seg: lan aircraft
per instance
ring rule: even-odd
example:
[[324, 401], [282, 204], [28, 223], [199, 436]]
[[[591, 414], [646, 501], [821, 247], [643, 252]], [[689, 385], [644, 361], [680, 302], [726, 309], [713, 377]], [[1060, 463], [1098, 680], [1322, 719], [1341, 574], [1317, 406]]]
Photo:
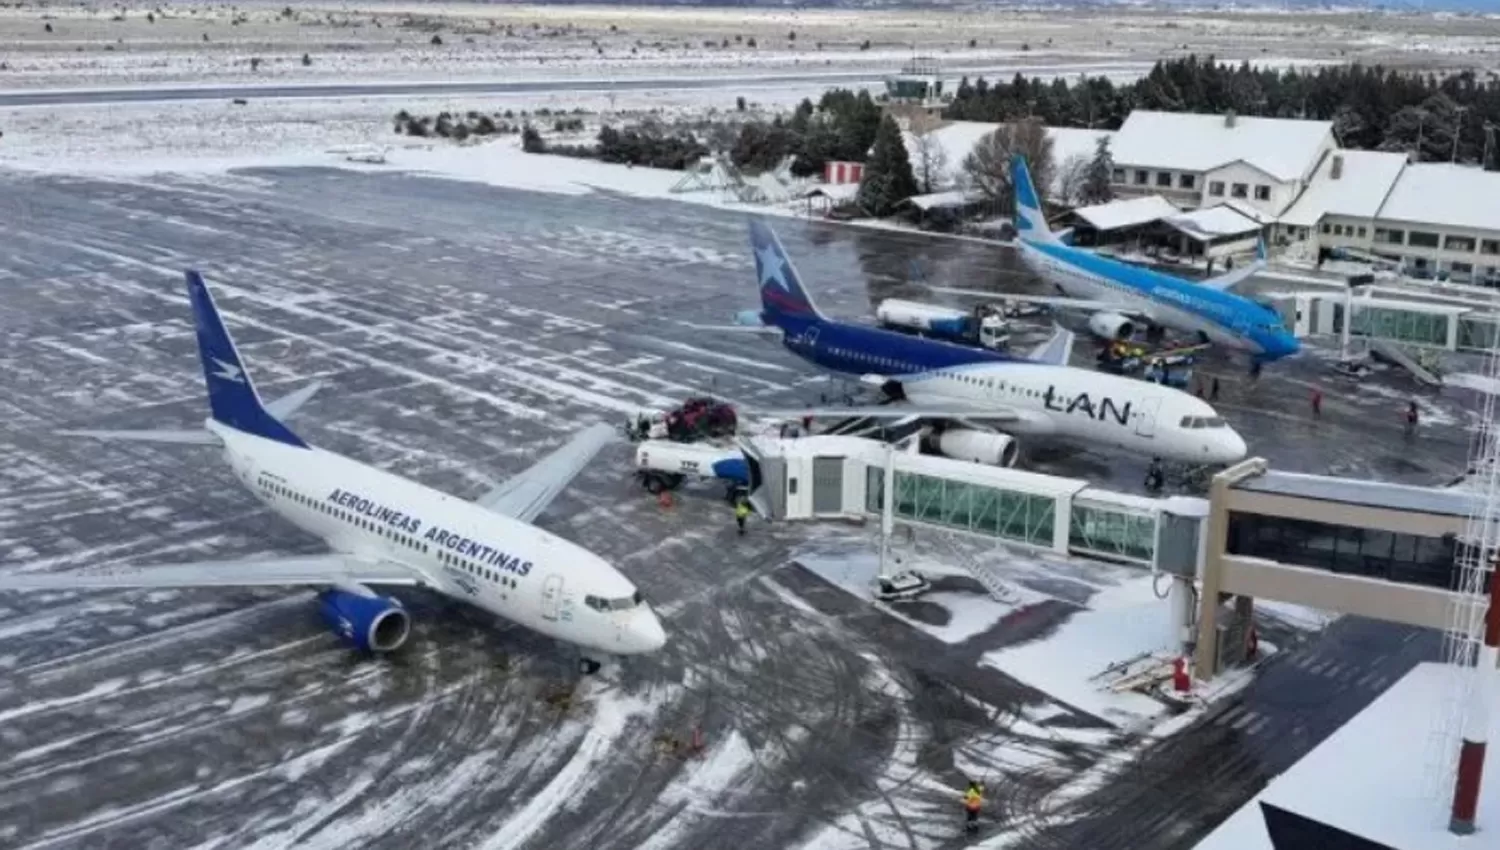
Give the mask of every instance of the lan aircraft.
[[951, 457], [1002, 466], [1013, 466], [1019, 455], [1017, 436], [1117, 447], [1133, 453], [1191, 465], [1215, 465], [1235, 463], [1246, 455], [1246, 442], [1203, 399], [1163, 385], [1067, 366], [1074, 334], [1062, 329], [1028, 358], [831, 320], [817, 309], [774, 231], [763, 221], [752, 218], [750, 228], [762, 303], [759, 325], [743, 329], [779, 334], [787, 350], [825, 370], [858, 376], [862, 382], [878, 387], [892, 403], [875, 407], [805, 409], [778, 413], [790, 416], [854, 416], [935, 420], [946, 425], [936, 439], [940, 452]]
[[412, 622], [400, 600], [371, 590], [372, 585], [419, 586], [430, 588], [543, 634], [580, 647], [582, 671], [595, 673], [601, 664], [589, 656], [651, 653], [665, 645], [664, 628], [637, 588], [609, 562], [531, 523], [613, 437], [614, 429], [602, 424], [587, 428], [562, 448], [471, 502], [304, 443], [283, 422], [318, 389], [317, 383], [263, 405], [199, 274], [189, 271], [186, 276], [212, 414], [201, 431], [77, 431], [78, 436], [220, 446], [233, 472], [256, 497], [293, 524], [327, 541], [331, 554], [141, 567], [114, 572], [0, 576], [0, 589], [171, 588], [210, 586], [316, 586], [321, 616], [338, 636], [365, 652], [392, 653], [406, 642]]
[[[1049, 229], [1023, 156], [1014, 156], [1011, 167], [1016, 199], [1017, 246], [1024, 264], [1066, 297], [1004, 294], [1006, 299], [1090, 312], [1089, 327], [1092, 332], [1107, 339], [1130, 338], [1139, 322], [1191, 334], [1207, 342], [1249, 353], [1257, 364], [1270, 362], [1298, 352], [1301, 345], [1276, 312], [1230, 290], [1265, 267], [1265, 243], [1258, 244], [1256, 261], [1213, 279], [1195, 282], [1126, 263], [1066, 244], [1060, 236]], [[995, 299], [997, 293], [934, 286], [933, 290]]]

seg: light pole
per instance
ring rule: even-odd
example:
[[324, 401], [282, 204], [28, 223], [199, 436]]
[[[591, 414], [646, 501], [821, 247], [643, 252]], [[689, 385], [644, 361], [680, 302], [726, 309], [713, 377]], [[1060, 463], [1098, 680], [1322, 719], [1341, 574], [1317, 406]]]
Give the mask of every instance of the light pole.
[[1468, 106], [1457, 106], [1456, 111], [1452, 149], [1450, 157], [1450, 164], [1455, 163], [1461, 136], [1463, 114], [1467, 110]]

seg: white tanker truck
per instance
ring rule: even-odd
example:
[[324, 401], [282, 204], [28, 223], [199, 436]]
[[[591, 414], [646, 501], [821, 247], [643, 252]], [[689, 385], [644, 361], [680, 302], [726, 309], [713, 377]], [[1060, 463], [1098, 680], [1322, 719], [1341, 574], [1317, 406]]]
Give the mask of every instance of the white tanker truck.
[[986, 305], [980, 305], [969, 311], [897, 299], [885, 299], [877, 305], [875, 313], [878, 322], [882, 328], [1000, 351], [1010, 343], [1010, 325], [999, 309]]
[[676, 489], [689, 477], [718, 479], [727, 485], [726, 497], [731, 499], [750, 484], [749, 468], [742, 451], [737, 448], [700, 443], [686, 443], [667, 440], [646, 440], [638, 445], [636, 456], [636, 476], [647, 490], [654, 494]]

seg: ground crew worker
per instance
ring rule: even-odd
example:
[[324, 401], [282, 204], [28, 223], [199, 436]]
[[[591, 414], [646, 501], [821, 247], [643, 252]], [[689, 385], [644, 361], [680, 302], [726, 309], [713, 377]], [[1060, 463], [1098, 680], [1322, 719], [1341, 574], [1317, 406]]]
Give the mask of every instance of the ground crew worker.
[[1415, 429], [1418, 423], [1419, 414], [1418, 410], [1418, 406], [1415, 401], [1411, 401], [1406, 412], [1405, 436], [1410, 439], [1414, 434]]
[[1312, 391], [1311, 400], [1312, 412], [1315, 417], [1321, 417], [1322, 394], [1320, 389], [1315, 387]]
[[978, 828], [978, 818], [983, 805], [982, 787], [978, 782], [970, 781], [964, 796], [963, 803], [966, 815], [965, 832], [976, 832]]
[[746, 521], [751, 513], [751, 508], [747, 500], [742, 498], [736, 502], [735, 509], [735, 517], [738, 534], [742, 537], [745, 533]]
[[1164, 484], [1164, 475], [1161, 464], [1160, 458], [1153, 458], [1149, 467], [1145, 481], [1145, 485], [1148, 491], [1153, 492], [1159, 492], [1162, 488]]
[[1214, 377], [1211, 384], [1210, 401], [1216, 401], [1219, 399], [1220, 391], [1220, 383], [1218, 378]]

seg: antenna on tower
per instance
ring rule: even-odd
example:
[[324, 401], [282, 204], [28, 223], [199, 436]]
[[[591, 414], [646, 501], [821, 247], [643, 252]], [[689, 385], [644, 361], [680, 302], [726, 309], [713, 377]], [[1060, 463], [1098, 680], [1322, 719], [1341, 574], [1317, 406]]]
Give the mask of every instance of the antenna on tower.
[[[1432, 720], [1427, 780], [1429, 794], [1451, 805], [1446, 818], [1449, 830], [1460, 835], [1473, 832], [1479, 778], [1490, 719], [1486, 696], [1497, 676], [1497, 646], [1500, 642], [1500, 609], [1495, 598], [1497, 562], [1500, 557], [1500, 432], [1496, 393], [1482, 393], [1482, 416], [1473, 434], [1466, 476], [1460, 486], [1470, 490], [1472, 499], [1463, 534], [1455, 543], [1454, 577], [1442, 647], [1448, 680], [1444, 703]], [[1484, 373], [1492, 381], [1500, 378], [1500, 341], [1495, 341], [1486, 356]]]

